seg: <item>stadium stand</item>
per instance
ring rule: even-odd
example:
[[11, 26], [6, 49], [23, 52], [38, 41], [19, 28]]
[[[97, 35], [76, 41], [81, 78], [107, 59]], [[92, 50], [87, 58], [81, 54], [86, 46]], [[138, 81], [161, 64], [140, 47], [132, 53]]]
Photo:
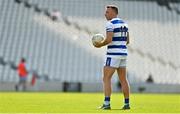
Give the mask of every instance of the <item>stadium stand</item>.
[[[1, 10], [0, 29], [0, 57], [2, 57], [5, 62], [13, 61], [16, 66], [21, 57], [25, 57], [27, 60], [27, 66], [29, 70], [34, 70], [38, 71], [39, 75], [44, 75], [49, 76], [50, 81], [67, 82], [76, 82], [101, 83], [101, 77], [102, 73], [100, 72], [103, 64], [103, 56], [105, 52], [105, 48], [101, 49], [94, 49], [91, 43], [91, 36], [95, 33], [104, 33], [105, 20], [104, 17], [104, 7], [108, 4], [116, 4], [120, 9], [120, 15], [128, 22], [131, 35], [131, 43], [129, 47], [128, 70], [128, 76], [131, 84], [136, 83], [145, 83], [150, 73], [152, 76], [155, 84], [180, 84], [180, 47], [179, 45], [180, 16], [178, 12], [180, 8], [180, 3], [167, 3], [175, 10], [168, 10], [168, 8], [161, 5], [154, 1], [110, 0], [61, 0], [37, 0], [1, 0], [0, 3]], [[16, 72], [8, 65], [1, 64], [0, 67], [0, 82], [16, 82], [18, 79]], [[50, 14], [54, 9], [59, 10], [61, 14], [62, 21], [54, 21], [50, 18]], [[117, 77], [113, 77], [113, 82], [117, 82]]]

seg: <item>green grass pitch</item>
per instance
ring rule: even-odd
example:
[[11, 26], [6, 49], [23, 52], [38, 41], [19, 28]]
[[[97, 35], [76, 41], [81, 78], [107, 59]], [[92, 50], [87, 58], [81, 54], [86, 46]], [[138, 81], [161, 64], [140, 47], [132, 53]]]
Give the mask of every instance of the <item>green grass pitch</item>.
[[57, 93], [45, 92], [26, 92], [24, 93], [20, 92], [14, 93], [16, 92], [0, 92], [0, 113], [27, 113], [25, 112], [34, 113], [180, 113], [180, 94], [131, 94], [130, 100], [131, 104], [131, 110], [120, 110], [120, 109], [123, 105], [123, 95], [119, 93], [113, 93], [111, 97], [111, 106], [112, 110], [101, 110], [96, 108], [101, 105], [103, 101], [103, 94], [101, 93], [61, 93], [55, 92]]

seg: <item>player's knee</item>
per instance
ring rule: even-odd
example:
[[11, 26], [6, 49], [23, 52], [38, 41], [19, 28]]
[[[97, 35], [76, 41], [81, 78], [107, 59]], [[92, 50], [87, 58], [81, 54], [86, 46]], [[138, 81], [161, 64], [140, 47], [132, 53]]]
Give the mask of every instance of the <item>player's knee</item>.
[[124, 86], [122, 85], [127, 85], [128, 83], [126, 79], [122, 80], [121, 81], [121, 85]]
[[104, 82], [109, 81], [112, 79], [108, 76], [103, 76], [103, 80]]

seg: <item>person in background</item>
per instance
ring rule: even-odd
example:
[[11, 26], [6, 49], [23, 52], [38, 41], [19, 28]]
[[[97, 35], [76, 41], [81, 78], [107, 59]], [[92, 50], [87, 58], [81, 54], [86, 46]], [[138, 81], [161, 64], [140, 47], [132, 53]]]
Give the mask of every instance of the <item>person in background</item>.
[[54, 10], [51, 14], [51, 19], [54, 21], [60, 21], [61, 19], [61, 15], [60, 11], [56, 10]]
[[22, 90], [25, 91], [26, 91], [27, 85], [27, 79], [28, 73], [25, 65], [26, 61], [23, 57], [18, 65], [17, 71], [19, 76], [19, 80], [18, 84], [15, 85], [16, 92], [17, 91], [19, 91], [19, 87], [22, 86]]

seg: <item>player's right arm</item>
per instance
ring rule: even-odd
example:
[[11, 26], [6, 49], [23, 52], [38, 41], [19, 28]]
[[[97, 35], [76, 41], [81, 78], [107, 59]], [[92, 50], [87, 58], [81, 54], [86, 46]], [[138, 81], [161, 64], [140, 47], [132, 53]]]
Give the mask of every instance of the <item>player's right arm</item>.
[[106, 32], [106, 36], [105, 40], [104, 40], [101, 42], [97, 42], [95, 43], [95, 47], [99, 48], [108, 44], [112, 42], [112, 38], [114, 34], [113, 32]]
[[102, 42], [102, 46], [108, 45], [108, 44], [112, 42], [112, 39], [114, 35], [113, 29], [114, 31], [114, 29], [113, 25], [110, 21], [106, 23], [106, 37], [104, 41]]
[[97, 43], [96, 42], [95, 47], [99, 48], [103, 46], [105, 46], [112, 42], [112, 39], [114, 35], [113, 29], [114, 31], [114, 29], [113, 25], [110, 21], [106, 23], [106, 36], [105, 40], [99, 43]]

